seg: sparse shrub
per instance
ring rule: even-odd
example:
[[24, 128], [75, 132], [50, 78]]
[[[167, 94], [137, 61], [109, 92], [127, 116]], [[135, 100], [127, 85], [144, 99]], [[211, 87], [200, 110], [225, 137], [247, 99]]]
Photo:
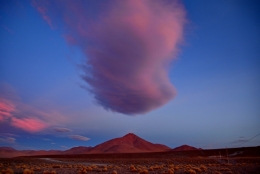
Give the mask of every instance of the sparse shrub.
[[81, 169], [83, 170], [79, 170], [78, 173], [79, 174], [87, 174], [87, 173], [86, 169]]
[[192, 174], [196, 174], [196, 171], [195, 171], [191, 169], [187, 171], [189, 172], [187, 173]]
[[117, 171], [115, 170], [113, 170], [112, 174], [117, 174]]
[[102, 172], [102, 169], [98, 168], [94, 171], [98, 172]]
[[65, 167], [69, 168], [72, 168], [72, 165], [69, 164]]
[[134, 167], [136, 166], [131, 165], [129, 168], [131, 172], [138, 172], [138, 170]]
[[203, 171], [201, 169], [196, 167], [192, 167], [192, 169], [199, 173]]
[[29, 167], [27, 165], [23, 165], [19, 168], [25, 169]]
[[148, 170], [143, 170], [138, 173], [140, 174], [148, 174]]
[[161, 166], [156, 165], [152, 167], [154, 168], [152, 169], [157, 170], [161, 168]]
[[40, 167], [37, 167], [33, 170], [38, 171], [42, 170], [41, 169]]
[[86, 169], [86, 171], [92, 171], [93, 169], [91, 166], [87, 166]]
[[201, 165], [200, 168], [202, 171], [207, 171], [207, 167], [205, 165]]
[[121, 167], [117, 166], [115, 166], [114, 169], [121, 169]]
[[135, 166], [131, 165], [129, 168], [130, 170], [135, 169]]
[[24, 169], [23, 172], [23, 174], [34, 174], [34, 171], [29, 169]]
[[96, 165], [93, 165], [89, 166], [93, 169], [98, 167]]
[[2, 173], [5, 174], [14, 174], [14, 171], [10, 168], [5, 169], [7, 170], [2, 170]]
[[214, 174], [221, 174], [221, 172], [217, 171], [215, 171]]
[[167, 174], [174, 174], [174, 169], [170, 168], [172, 169], [168, 169]]
[[231, 166], [233, 164], [228, 163], [226, 164], [223, 165], [225, 166]]
[[174, 168], [174, 164], [170, 164], [169, 167], [170, 168]]
[[178, 170], [180, 167], [179, 166], [175, 166], [174, 169], [174, 170]]
[[61, 168], [61, 165], [53, 165], [52, 168]]
[[54, 170], [50, 171], [43, 171], [43, 174], [56, 174], [56, 171]]
[[219, 170], [224, 171], [230, 171], [230, 169], [228, 168], [222, 168]]
[[153, 166], [149, 166], [151, 167], [147, 170], [149, 171], [153, 171]]

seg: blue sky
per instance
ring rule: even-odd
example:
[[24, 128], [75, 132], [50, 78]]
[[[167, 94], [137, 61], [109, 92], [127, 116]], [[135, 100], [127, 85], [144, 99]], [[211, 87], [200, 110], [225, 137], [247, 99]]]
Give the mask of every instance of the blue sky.
[[[235, 147], [245, 142], [242, 146], [256, 146], [260, 144], [260, 135], [246, 143], [246, 141], [259, 133], [260, 113], [259, 107], [260, 99], [259, 85], [260, 73], [259, 50], [260, 44], [259, 3], [255, 1], [195, 1], [187, 0], [178, 2], [184, 7], [177, 6], [175, 10], [184, 10], [186, 14], [183, 32], [178, 33], [183, 37], [178, 43], [176, 54], [170, 63], [167, 72], [170, 83], [175, 87], [176, 92], [171, 99], [159, 98], [164, 102], [156, 107], [138, 110], [139, 105], [128, 111], [129, 105], [124, 105], [121, 111], [114, 102], [102, 102], [95, 97], [107, 97], [97, 92], [91, 93], [85, 89], [91, 87], [97, 91], [109, 89], [113, 92], [113, 86], [108, 83], [100, 87], [81, 78], [87, 72], [81, 65], [92, 65], [98, 74], [101, 69], [95, 68], [96, 64], [86, 63], [88, 61], [95, 61], [90, 51], [86, 51], [85, 47], [89, 48], [92, 42], [98, 44], [101, 39], [102, 43], [117, 44], [118, 34], [110, 34], [109, 41], [92, 31], [93, 38], [88, 36], [80, 38], [81, 34], [60, 16], [79, 17], [75, 14], [68, 13], [66, 4], [58, 4], [62, 10], [54, 12], [57, 4], [47, 6], [37, 1], [2, 1], [0, 8], [0, 33], [1, 37], [0, 76], [1, 117], [0, 122], [0, 146], [9, 146], [19, 149], [66, 149], [75, 146], [94, 146], [107, 140], [124, 135], [131, 132], [151, 142], [164, 144], [172, 148], [184, 144], [188, 144], [196, 147], [207, 148]], [[107, 13], [112, 14], [123, 12], [113, 7], [131, 10], [138, 8], [146, 8], [147, 1], [140, 7], [132, 4], [132, 9], [121, 4], [116, 4], [112, 1], [106, 1], [101, 5], [85, 1], [85, 5], [78, 10], [84, 10], [80, 20], [76, 20], [79, 26], [86, 20], [88, 25], [88, 17], [83, 15], [90, 14], [90, 19], [96, 21], [101, 14], [100, 9], [107, 7]], [[105, 33], [115, 31], [121, 32], [120, 24], [121, 20], [115, 20], [111, 14], [110, 24], [103, 21], [95, 25], [99, 25], [108, 29], [99, 31]], [[147, 57], [147, 66], [143, 67], [153, 71], [154, 63], [157, 59]], [[133, 71], [140, 70], [133, 66], [135, 62], [130, 62], [129, 69]], [[140, 104], [154, 107], [152, 100]], [[146, 46], [149, 41], [136, 37]], [[157, 48], [158, 52], [162, 50], [162, 55], [169, 50], [162, 48]], [[151, 25], [146, 31], [156, 30], [156, 26]], [[139, 31], [139, 27], [134, 25], [135, 21], [129, 26]], [[174, 13], [170, 10], [162, 17], [167, 17]], [[120, 62], [114, 62], [113, 67], [120, 68]], [[135, 83], [130, 80], [122, 82], [128, 85]], [[68, 36], [74, 37], [78, 43], [74, 43]], [[73, 5], [76, 7], [83, 2], [78, 1]], [[121, 61], [126, 62], [128, 58], [120, 57]], [[148, 20], [153, 17], [154, 13], [149, 13]], [[172, 91], [167, 82], [167, 90]], [[158, 20], [154, 19], [155, 23], [161, 20], [159, 15]], [[100, 46], [108, 49], [105, 44]], [[151, 76], [145, 74], [148, 80]], [[77, 139], [75, 135], [83, 136]], [[46, 10], [40, 11], [39, 7]], [[127, 41], [135, 42], [135, 39]], [[173, 33], [177, 32], [174, 27]], [[121, 50], [127, 51], [126, 47]], [[142, 87], [139, 83], [135, 85]]]

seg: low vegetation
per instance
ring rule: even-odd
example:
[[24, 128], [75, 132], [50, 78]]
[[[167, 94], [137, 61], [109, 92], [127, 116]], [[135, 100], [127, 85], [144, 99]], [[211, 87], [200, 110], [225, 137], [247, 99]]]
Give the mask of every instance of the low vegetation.
[[109, 174], [209, 174], [223, 174], [256, 173], [260, 171], [260, 157], [235, 157], [228, 160], [224, 159], [204, 157], [161, 157], [156, 155], [153, 157], [146, 158], [148, 157], [129, 158], [127, 155], [125, 158], [121, 157], [106, 158], [104, 157], [100, 158], [96, 157], [86, 158], [56, 158], [57, 162], [49, 161], [40, 158], [30, 157], [24, 158], [26, 157], [12, 158], [8, 159], [0, 158], [0, 174], [55, 174]]

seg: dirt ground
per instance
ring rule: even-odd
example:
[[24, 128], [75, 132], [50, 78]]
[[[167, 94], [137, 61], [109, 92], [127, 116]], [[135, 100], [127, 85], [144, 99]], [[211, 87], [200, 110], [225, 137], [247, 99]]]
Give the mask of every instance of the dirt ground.
[[175, 157], [163, 154], [135, 155], [128, 154], [128, 155], [103, 155], [91, 155], [79, 156], [75, 155], [69, 156], [59, 156], [37, 157], [27, 157], [5, 158], [0, 158], [0, 173], [13, 173], [24, 173], [31, 174], [29, 173], [42, 174], [69, 174], [82, 173], [95, 174], [99, 173], [106, 174], [131, 174], [135, 173], [140, 174], [169, 174], [173, 173], [178, 174], [185, 174], [183, 173], [194, 174], [198, 173], [205, 174], [243, 174], [247, 173], [252, 174], [260, 174], [260, 157], [234, 157], [230, 158], [216, 157], [204, 157], [200, 156], [196, 157], [179, 156]]

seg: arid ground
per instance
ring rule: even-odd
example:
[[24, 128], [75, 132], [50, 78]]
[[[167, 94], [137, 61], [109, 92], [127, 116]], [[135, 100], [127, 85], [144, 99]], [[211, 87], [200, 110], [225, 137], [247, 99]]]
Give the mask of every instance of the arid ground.
[[[160, 152], [156, 153], [140, 153], [118, 154], [95, 154], [73, 155], [60, 155], [38, 156], [25, 157], [5, 158], [0, 158], [0, 170], [3, 174], [8, 171], [12, 171], [15, 173], [30, 173], [34, 172], [35, 174], [42, 173], [57, 173], [62, 174], [85, 173], [92, 174], [96, 173], [111, 174], [126, 174], [134, 173], [147, 174], [145, 173], [154, 174], [173, 173], [177, 174], [188, 173], [193, 174], [197, 173], [206, 174], [206, 173], [213, 174], [229, 174], [234, 173], [238, 174], [251, 173], [260, 174], [260, 164], [259, 147], [253, 147], [251, 148], [222, 149], [214, 150], [205, 150]], [[228, 153], [228, 157], [225, 155]]]

